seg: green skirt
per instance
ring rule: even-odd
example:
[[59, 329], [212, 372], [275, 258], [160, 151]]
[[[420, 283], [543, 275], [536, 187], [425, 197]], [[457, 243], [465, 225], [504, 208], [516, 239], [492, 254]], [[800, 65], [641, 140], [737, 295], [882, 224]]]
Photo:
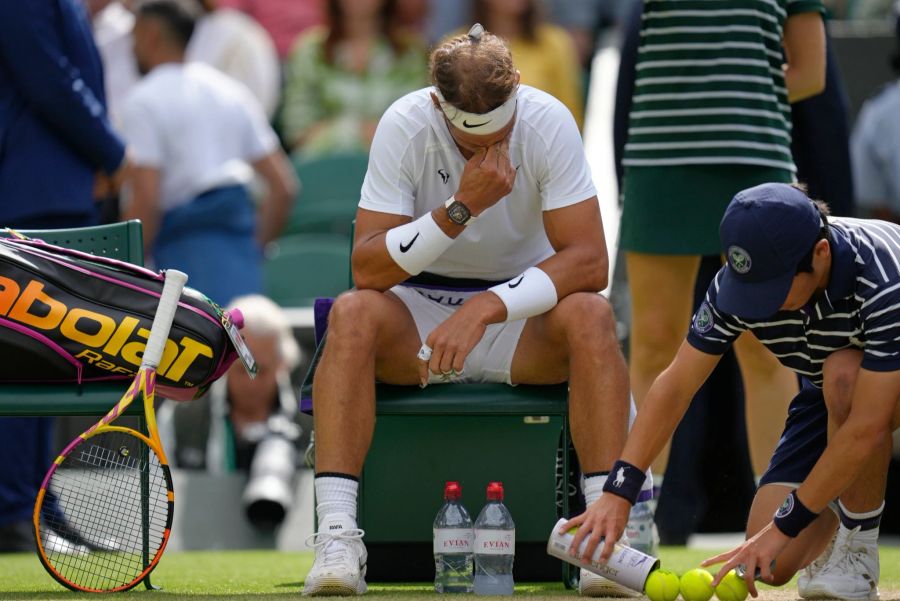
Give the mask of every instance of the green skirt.
[[736, 193], [744, 189], [768, 182], [793, 182], [793, 174], [788, 170], [752, 165], [687, 165], [683, 166], [640, 167], [626, 167], [623, 189], [623, 211], [620, 227], [620, 249], [627, 251], [652, 254], [687, 255], [709, 255], [720, 254], [719, 224], [728, 204]]

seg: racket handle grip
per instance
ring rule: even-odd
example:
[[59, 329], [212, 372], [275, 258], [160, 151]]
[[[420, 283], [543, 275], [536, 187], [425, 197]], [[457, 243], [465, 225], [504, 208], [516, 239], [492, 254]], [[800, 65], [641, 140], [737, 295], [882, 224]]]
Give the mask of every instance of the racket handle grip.
[[149, 338], [142, 359], [141, 367], [154, 369], [159, 365], [174, 318], [182, 291], [189, 277], [184, 273], [173, 269], [165, 270], [165, 280], [158, 307], [153, 322]]

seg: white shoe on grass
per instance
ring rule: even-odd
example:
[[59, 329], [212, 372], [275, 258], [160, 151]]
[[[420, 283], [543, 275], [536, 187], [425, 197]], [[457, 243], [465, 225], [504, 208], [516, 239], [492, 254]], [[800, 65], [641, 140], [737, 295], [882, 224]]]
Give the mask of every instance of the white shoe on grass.
[[319, 531], [307, 538], [307, 545], [315, 547], [315, 557], [313, 565], [304, 581], [303, 596], [342, 596], [361, 595], [367, 591], [365, 580], [367, 552], [362, 539], [364, 531], [358, 528], [352, 518], [345, 514], [334, 514], [326, 517], [319, 525]]
[[879, 556], [877, 543], [878, 529], [861, 531], [859, 527], [850, 530], [840, 525], [834, 544], [834, 548], [830, 557], [818, 573], [812, 577], [801, 594], [806, 599], [830, 599], [875, 601], [879, 598], [878, 585], [880, 574]]
[[809, 584], [814, 577], [824, 568], [831, 556], [835, 547], [835, 539], [838, 533], [835, 533], [825, 550], [812, 562], [799, 572], [797, 584], [799, 596], [806, 599], [812, 598], [808, 591]]

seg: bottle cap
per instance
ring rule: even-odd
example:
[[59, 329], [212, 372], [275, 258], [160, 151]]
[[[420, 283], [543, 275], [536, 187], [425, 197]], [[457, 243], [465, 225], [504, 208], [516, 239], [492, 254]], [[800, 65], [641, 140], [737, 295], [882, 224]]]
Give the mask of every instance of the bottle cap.
[[460, 499], [461, 495], [461, 487], [458, 481], [447, 481], [445, 487], [444, 496], [445, 500], [456, 500]]
[[490, 482], [487, 487], [487, 499], [490, 501], [496, 500], [497, 501], [502, 501], [504, 498], [504, 491], [502, 482], [496, 481], [494, 482]]

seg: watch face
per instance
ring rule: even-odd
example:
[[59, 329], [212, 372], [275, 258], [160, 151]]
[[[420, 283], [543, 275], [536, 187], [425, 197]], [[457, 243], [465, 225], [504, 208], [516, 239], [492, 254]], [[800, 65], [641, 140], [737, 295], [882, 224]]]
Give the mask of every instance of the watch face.
[[463, 225], [471, 218], [471, 214], [468, 208], [462, 203], [458, 201], [454, 201], [447, 210], [449, 218], [455, 223]]

